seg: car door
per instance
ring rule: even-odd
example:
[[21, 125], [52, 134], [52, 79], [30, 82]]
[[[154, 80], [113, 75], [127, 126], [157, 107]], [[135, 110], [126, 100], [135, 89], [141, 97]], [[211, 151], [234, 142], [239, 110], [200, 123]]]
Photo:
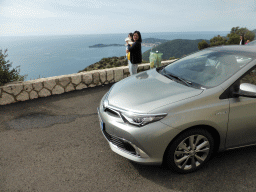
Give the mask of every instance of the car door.
[[[231, 148], [235, 147], [248, 145], [256, 143], [256, 98], [252, 98], [244, 97], [241, 96], [237, 98], [230, 98], [230, 110], [227, 136], [226, 145], [227, 148]], [[254, 69], [253, 69], [240, 79], [240, 84], [243, 83], [250, 83], [256, 85], [256, 71], [254, 66]]]

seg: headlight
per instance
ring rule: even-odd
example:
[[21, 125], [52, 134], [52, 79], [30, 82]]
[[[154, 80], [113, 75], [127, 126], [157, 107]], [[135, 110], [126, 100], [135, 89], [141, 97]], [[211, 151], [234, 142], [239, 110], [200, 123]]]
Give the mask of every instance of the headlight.
[[123, 119], [127, 122], [133, 125], [139, 126], [143, 126], [150, 123], [161, 120], [162, 119], [167, 115], [166, 113], [162, 114], [138, 114], [126, 112], [122, 112], [120, 113]]

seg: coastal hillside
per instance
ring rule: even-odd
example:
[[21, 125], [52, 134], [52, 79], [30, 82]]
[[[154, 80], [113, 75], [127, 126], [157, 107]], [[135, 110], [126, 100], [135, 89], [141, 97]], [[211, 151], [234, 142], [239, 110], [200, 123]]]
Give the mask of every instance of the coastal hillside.
[[80, 71], [79, 72], [95, 70], [109, 68], [118, 67], [128, 65], [128, 63], [126, 59], [126, 56], [120, 56], [122, 57], [117, 57], [103, 58], [98, 62], [95, 63], [91, 65]]
[[[176, 39], [175, 40], [169, 41], [161, 44], [157, 46], [152, 49], [153, 52], [158, 51], [163, 54], [162, 58], [163, 60], [167, 60], [171, 57], [180, 58], [185, 55], [187, 55], [196, 51], [198, 51], [198, 43], [202, 41], [203, 39], [194, 40]], [[151, 50], [147, 50], [149, 51], [144, 52], [142, 56], [143, 60], [148, 61], [149, 61], [149, 57]], [[206, 42], [209, 42], [207, 39]]]
[[[100, 60], [100, 61], [93, 64], [89, 66], [84, 69], [79, 71], [79, 72], [88, 71], [96, 70], [101, 69], [111, 68], [124, 66], [128, 66], [128, 59], [127, 61], [126, 56], [122, 56], [120, 57], [114, 57], [104, 58]], [[143, 60], [142, 63], [146, 63], [148, 62]]]

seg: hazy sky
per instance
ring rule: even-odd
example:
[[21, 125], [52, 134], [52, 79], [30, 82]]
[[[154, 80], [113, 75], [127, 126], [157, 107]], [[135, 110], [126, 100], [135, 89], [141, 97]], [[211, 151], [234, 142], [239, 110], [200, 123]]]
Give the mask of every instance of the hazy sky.
[[256, 0], [125, 0], [33, 0], [0, 0], [0, 35], [8, 36], [27, 35], [53, 35], [76, 34], [94, 34], [117, 33], [126, 33], [138, 30], [142, 32], [177, 32], [200, 31], [230, 31], [233, 26], [245, 27], [251, 30], [256, 29]]

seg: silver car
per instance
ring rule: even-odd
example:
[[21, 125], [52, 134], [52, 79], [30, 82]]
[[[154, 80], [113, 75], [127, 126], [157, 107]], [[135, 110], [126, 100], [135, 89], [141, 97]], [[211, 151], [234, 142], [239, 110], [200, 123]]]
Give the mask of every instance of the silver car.
[[139, 73], [114, 84], [102, 99], [98, 111], [102, 131], [112, 150], [123, 157], [136, 162], [146, 164], [165, 164], [174, 171], [182, 173], [192, 172], [202, 167], [209, 159], [214, 152], [252, 145], [256, 143], [256, 47], [252, 46], [240, 46], [224, 46], [205, 49], [180, 59], [169, 65]]

